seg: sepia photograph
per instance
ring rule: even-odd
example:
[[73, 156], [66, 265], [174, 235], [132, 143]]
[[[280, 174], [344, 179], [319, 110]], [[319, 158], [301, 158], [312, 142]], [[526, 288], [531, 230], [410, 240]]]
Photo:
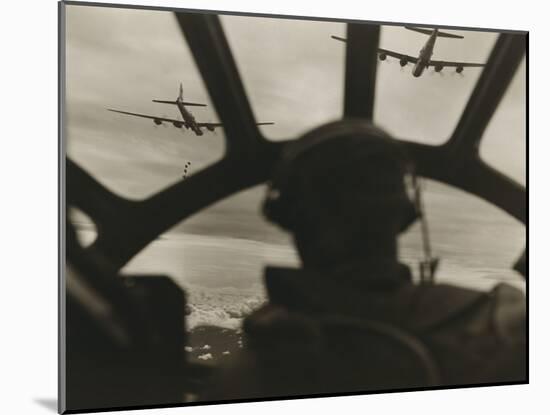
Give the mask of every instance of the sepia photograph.
[[527, 212], [528, 32], [503, 29], [237, 13], [67, 1], [59, 3], [59, 69], [61, 189], [61, 262], [59, 292], [59, 413], [145, 408], [521, 384], [528, 383], [527, 299], [528, 283]]

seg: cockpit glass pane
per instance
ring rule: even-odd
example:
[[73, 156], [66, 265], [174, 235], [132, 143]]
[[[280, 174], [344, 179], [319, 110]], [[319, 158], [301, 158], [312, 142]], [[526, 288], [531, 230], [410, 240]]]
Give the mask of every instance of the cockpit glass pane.
[[480, 147], [481, 158], [490, 165], [523, 185], [526, 185], [526, 164], [527, 156], [526, 152], [527, 142], [526, 134], [527, 130], [526, 91], [526, 63], [524, 58], [511, 83], [484, 134]]
[[265, 265], [297, 267], [299, 263], [289, 234], [265, 220], [260, 212], [260, 206], [266, 191], [263, 185], [233, 195], [201, 211], [187, 220], [178, 224], [151, 243], [125, 266], [123, 273], [136, 274], [161, 273], [170, 275], [188, 294], [189, 307], [187, 321], [190, 330], [202, 325], [211, 325], [232, 329], [239, 328], [243, 317], [264, 301], [263, 272]]
[[242, 16], [221, 16], [221, 20], [257, 121], [275, 121], [275, 125], [261, 127], [261, 131], [269, 140], [292, 139], [321, 124], [338, 119], [342, 116], [342, 102], [345, 47], [329, 37], [345, 30], [345, 24], [341, 23], [286, 19]]
[[[423, 180], [423, 199], [432, 256], [441, 258], [436, 275], [436, 281], [485, 291], [504, 281], [525, 291], [525, 279], [511, 268], [523, 251], [526, 240], [525, 226], [497, 207], [477, 197], [458, 189], [442, 183], [430, 180]], [[419, 263], [423, 258], [423, 247], [420, 223], [417, 221], [400, 239], [400, 256], [403, 262], [410, 266], [418, 280], [419, 274]]]
[[[389, 56], [383, 61], [379, 61], [377, 71], [374, 121], [399, 139], [435, 145], [441, 144], [450, 138], [483, 68], [465, 68], [459, 75], [453, 67], [446, 67], [436, 73], [434, 66], [424, 70], [421, 76], [415, 78], [412, 73], [414, 66], [411, 62], [402, 68], [399, 59]], [[442, 29], [442, 32], [465, 36], [461, 39], [437, 37], [431, 59], [454, 62], [485, 63], [499, 34], [489, 32]], [[408, 30], [401, 26], [382, 26], [379, 47], [417, 58], [428, 39], [428, 35]]]
[[183, 116], [175, 104], [153, 103], [153, 99], [175, 101], [182, 83], [184, 100], [208, 105], [208, 107], [187, 107], [199, 122], [214, 122], [218, 120], [198, 70], [173, 14], [167, 11], [137, 10], [69, 5], [66, 9], [66, 119], [67, 155], [113, 192], [132, 199], [142, 199], [212, 164], [223, 156], [224, 148], [223, 129], [215, 133], [205, 130], [201, 137], [177, 123], [161, 122], [158, 126], [155, 120], [106, 111], [108, 108], [181, 121]]

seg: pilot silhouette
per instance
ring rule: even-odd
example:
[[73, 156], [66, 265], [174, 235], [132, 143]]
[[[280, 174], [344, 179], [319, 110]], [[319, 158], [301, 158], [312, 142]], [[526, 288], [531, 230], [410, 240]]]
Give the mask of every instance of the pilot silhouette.
[[419, 217], [413, 198], [407, 191], [407, 177], [413, 173], [412, 165], [401, 145], [381, 130], [366, 122], [347, 120], [326, 125], [312, 131], [286, 147], [273, 170], [263, 210], [268, 219], [292, 234], [302, 265], [300, 269], [268, 267], [264, 273], [268, 302], [246, 318], [243, 325], [246, 341], [242, 350], [214, 383], [208, 394], [208, 399], [263, 398], [268, 397], [353, 392], [448, 385], [478, 384], [526, 381], [525, 320], [525, 299], [522, 292], [508, 285], [499, 284], [489, 293], [442, 284], [414, 284], [408, 267], [398, 262], [398, 236]]

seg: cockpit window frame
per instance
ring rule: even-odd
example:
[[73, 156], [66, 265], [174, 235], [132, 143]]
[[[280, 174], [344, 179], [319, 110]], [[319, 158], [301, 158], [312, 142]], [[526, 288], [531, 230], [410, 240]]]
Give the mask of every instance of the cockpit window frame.
[[[284, 141], [274, 142], [267, 140], [259, 130], [228, 42], [217, 14], [229, 14], [224, 12], [177, 9], [174, 15], [194, 57], [216, 111], [225, 128], [226, 152], [222, 159], [183, 182], [178, 182], [142, 201], [132, 201], [114, 194], [67, 157], [66, 167], [67, 189], [67, 200], [87, 214], [97, 223], [99, 233], [96, 241], [87, 250], [102, 253], [117, 271], [151, 241], [177, 223], [216, 201], [236, 192], [266, 182], [272, 166], [284, 148], [294, 137]], [[407, 141], [401, 141], [416, 163], [418, 175], [446, 183], [478, 196], [499, 207], [523, 223], [527, 222], [526, 207], [526, 188], [485, 163], [479, 156], [479, 144], [485, 130], [526, 52], [528, 39], [528, 32], [501, 32], [484, 69], [473, 90], [451, 138], [442, 145], [434, 146]], [[367, 22], [347, 21], [347, 42], [346, 46], [343, 118], [360, 118], [372, 120], [375, 97], [374, 88], [377, 70], [377, 49], [381, 22]], [[175, 11], [173, 8], [146, 7], [155, 10]], [[439, 26], [448, 29], [464, 29], [455, 27]]]

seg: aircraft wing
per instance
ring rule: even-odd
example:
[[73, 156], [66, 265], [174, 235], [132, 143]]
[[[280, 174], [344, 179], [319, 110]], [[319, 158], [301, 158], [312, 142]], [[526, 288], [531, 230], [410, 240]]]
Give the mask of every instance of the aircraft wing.
[[486, 65], [482, 63], [473, 63], [459, 62], [443, 61], [431, 60], [429, 64], [431, 66], [452, 67], [456, 68], [457, 67], [482, 67]]
[[[223, 124], [221, 123], [204, 122], [202, 122], [197, 123], [198, 128], [199, 127], [204, 127], [208, 129], [212, 129], [216, 128], [223, 127]], [[262, 125], [272, 125], [275, 123], [273, 122], [260, 122], [255, 124], [259, 126]]]
[[173, 123], [179, 123], [183, 125], [187, 124], [182, 120], [173, 119], [156, 116], [149, 115], [137, 113], [128, 112], [119, 110], [111, 109], [107, 109], [108, 111], [139, 117], [149, 119], [156, 120]]
[[204, 127], [210, 129], [218, 128], [223, 126], [223, 124], [221, 123], [202, 122], [200, 122], [196, 124], [199, 127]]
[[347, 42], [347, 39], [345, 38], [333, 35], [331, 35], [331, 38], [337, 40], [344, 42]]
[[[384, 49], [379, 48], [378, 51], [379, 54], [383, 54], [399, 59], [406, 59], [407, 63], [411, 63], [415, 64], [418, 60], [418, 58], [392, 51]], [[331, 35], [331, 38], [342, 42], [347, 42], [347, 39], [342, 37]]]
[[379, 54], [384, 54], [391, 57], [399, 59], [406, 59], [408, 63], [411, 63], [416, 64], [418, 60], [418, 58], [417, 57], [413, 57], [409, 55], [403, 54], [389, 50], [388, 50], [380, 48], [378, 50]]

